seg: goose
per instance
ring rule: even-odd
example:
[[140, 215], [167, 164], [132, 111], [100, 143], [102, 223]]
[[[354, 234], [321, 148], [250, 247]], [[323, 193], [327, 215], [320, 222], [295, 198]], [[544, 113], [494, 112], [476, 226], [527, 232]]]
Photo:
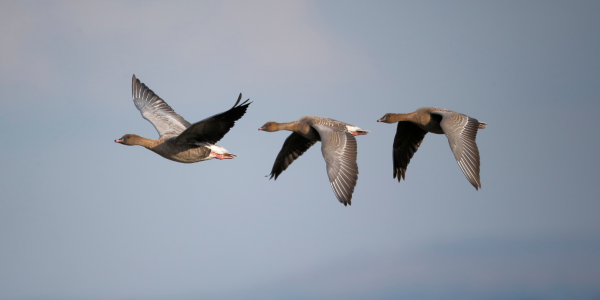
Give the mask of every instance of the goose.
[[212, 116], [198, 122], [191, 124], [179, 115], [162, 99], [133, 75], [132, 80], [132, 91], [133, 101], [143, 118], [149, 121], [155, 128], [159, 134], [159, 138], [155, 140], [149, 139], [133, 134], [127, 134], [114, 142], [129, 146], [140, 145], [167, 159], [182, 163], [192, 163], [214, 159], [232, 159], [237, 156], [215, 143], [224, 137], [234, 125], [235, 121], [239, 120], [245, 113], [250, 104], [249, 99], [240, 104], [241, 92], [233, 107], [226, 111]]
[[393, 145], [393, 177], [398, 179], [398, 183], [405, 178], [407, 166], [423, 140], [426, 133], [445, 134], [448, 139], [451, 149], [459, 165], [467, 179], [477, 190], [481, 188], [480, 175], [480, 160], [479, 151], [476, 142], [476, 136], [478, 129], [484, 129], [487, 124], [469, 116], [445, 109], [432, 107], [422, 107], [411, 113], [401, 114], [388, 113], [376, 121], [390, 124], [398, 122], [397, 129]]
[[269, 178], [276, 180], [281, 173], [285, 170], [300, 156], [319, 140], [322, 144], [321, 150], [326, 163], [327, 172], [332, 189], [338, 200], [346, 206], [351, 204], [352, 195], [358, 179], [357, 150], [356, 135], [365, 135], [370, 132], [355, 126], [328, 118], [313, 116], [305, 116], [296, 121], [287, 123], [267, 122], [258, 130], [269, 132], [284, 130], [292, 131], [291, 135], [286, 139], [275, 161]]

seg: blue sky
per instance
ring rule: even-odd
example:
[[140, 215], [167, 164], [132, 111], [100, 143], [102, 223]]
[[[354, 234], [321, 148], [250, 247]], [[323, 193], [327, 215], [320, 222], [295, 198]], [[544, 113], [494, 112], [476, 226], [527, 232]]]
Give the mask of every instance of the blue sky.
[[[0, 129], [0, 254], [0, 298], [5, 299], [400, 299], [598, 299], [600, 295], [599, 141], [600, 83], [600, 4], [593, 1], [418, 1], [377, 1], [67, 2], [3, 1], [0, 5]], [[125, 147], [112, 142], [128, 132], [155, 139], [158, 133], [137, 111], [130, 96], [132, 73], [159, 95], [178, 113], [192, 123], [229, 108], [240, 93], [254, 101], [246, 114], [219, 144], [240, 157], [233, 160], [178, 164], [139, 147]], [[319, 146], [311, 148], [275, 181], [266, 178], [288, 132], [262, 133], [256, 129], [267, 121], [290, 122], [308, 114], [329, 117], [372, 131], [357, 138], [360, 175], [350, 207], [338, 203], [329, 185]], [[375, 122], [387, 112], [410, 112], [424, 106], [442, 107], [469, 115], [490, 125], [476, 137], [481, 155], [481, 190], [477, 191], [465, 179], [443, 135], [428, 134], [409, 166], [405, 182], [392, 179], [392, 144], [396, 126]]]

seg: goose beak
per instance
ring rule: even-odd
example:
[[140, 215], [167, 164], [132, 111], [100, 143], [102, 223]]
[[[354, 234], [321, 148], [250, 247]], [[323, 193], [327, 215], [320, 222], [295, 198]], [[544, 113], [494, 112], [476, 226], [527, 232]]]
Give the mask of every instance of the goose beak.
[[378, 119], [377, 122], [382, 122], [382, 119]]
[[115, 143], [121, 143], [124, 141], [121, 139], [117, 139], [116, 138]]
[[263, 127], [259, 127], [258, 129], [259, 131], [263, 131], [265, 129]]

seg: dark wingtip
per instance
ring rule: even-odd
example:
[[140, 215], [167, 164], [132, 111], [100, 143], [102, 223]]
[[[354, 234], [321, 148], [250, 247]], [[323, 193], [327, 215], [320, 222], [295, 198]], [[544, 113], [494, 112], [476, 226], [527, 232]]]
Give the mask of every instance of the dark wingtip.
[[405, 180], [405, 176], [402, 172], [398, 172], [396, 175], [396, 172], [393, 176], [393, 178], [397, 178], [398, 181], [400, 184], [401, 180]]
[[469, 181], [472, 185], [478, 192], [479, 188], [481, 188], [481, 184], [479, 182], [475, 181], [473, 181], [469, 180]]
[[232, 108], [235, 108], [238, 104], [240, 101], [242, 97], [242, 93], [240, 93], [236, 102]]
[[405, 179], [405, 174], [401, 171], [403, 170], [398, 169], [394, 169], [394, 171], [393, 178], [397, 178], [398, 182], [401, 182], [402, 179]]
[[352, 195], [350, 195], [349, 199], [343, 198], [345, 199], [339, 199], [338, 197], [338, 201], [344, 205], [344, 206], [348, 206], [349, 204], [351, 207], [351, 203]]
[[249, 106], [252, 102], [247, 102], [251, 99], [249, 98], [245, 100], [245, 101], [240, 104], [239, 104], [241, 100], [242, 96], [242, 93], [240, 93], [236, 102], [232, 108], [240, 107], [245, 106], [245, 107]]

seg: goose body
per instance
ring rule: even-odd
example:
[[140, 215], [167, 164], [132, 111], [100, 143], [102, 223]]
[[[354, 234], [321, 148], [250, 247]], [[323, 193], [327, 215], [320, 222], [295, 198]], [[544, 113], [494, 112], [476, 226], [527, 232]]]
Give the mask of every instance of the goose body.
[[327, 172], [331, 186], [338, 200], [345, 205], [351, 204], [352, 195], [358, 178], [357, 151], [356, 135], [365, 135], [369, 132], [353, 125], [327, 118], [314, 116], [306, 116], [289, 123], [268, 122], [258, 129], [269, 132], [284, 130], [292, 131], [291, 135], [285, 141], [274, 163], [270, 176], [276, 180], [279, 175], [300, 156], [319, 140], [322, 144], [321, 150], [327, 166]]
[[393, 150], [393, 175], [399, 181], [405, 178], [407, 166], [420, 145], [424, 137], [428, 132], [438, 134], [445, 134], [448, 139], [451, 149], [460, 167], [468, 180], [476, 189], [481, 188], [480, 175], [480, 160], [479, 151], [476, 142], [476, 136], [478, 129], [484, 129], [487, 124], [469, 116], [445, 109], [432, 107], [422, 107], [411, 113], [403, 114], [387, 113], [377, 122], [392, 123], [398, 123], [397, 131], [394, 139]]
[[245, 113], [250, 104], [247, 100], [240, 104], [241, 94], [232, 108], [226, 111], [192, 124], [188, 122], [179, 115], [163, 100], [133, 75], [132, 82], [132, 94], [134, 103], [144, 119], [148, 120], [155, 128], [159, 134], [159, 138], [155, 140], [145, 138], [132, 134], [127, 134], [114, 142], [126, 145], [140, 145], [154, 152], [167, 159], [182, 163], [192, 163], [214, 159], [231, 159], [236, 156], [215, 143], [224, 137], [224, 136]]

